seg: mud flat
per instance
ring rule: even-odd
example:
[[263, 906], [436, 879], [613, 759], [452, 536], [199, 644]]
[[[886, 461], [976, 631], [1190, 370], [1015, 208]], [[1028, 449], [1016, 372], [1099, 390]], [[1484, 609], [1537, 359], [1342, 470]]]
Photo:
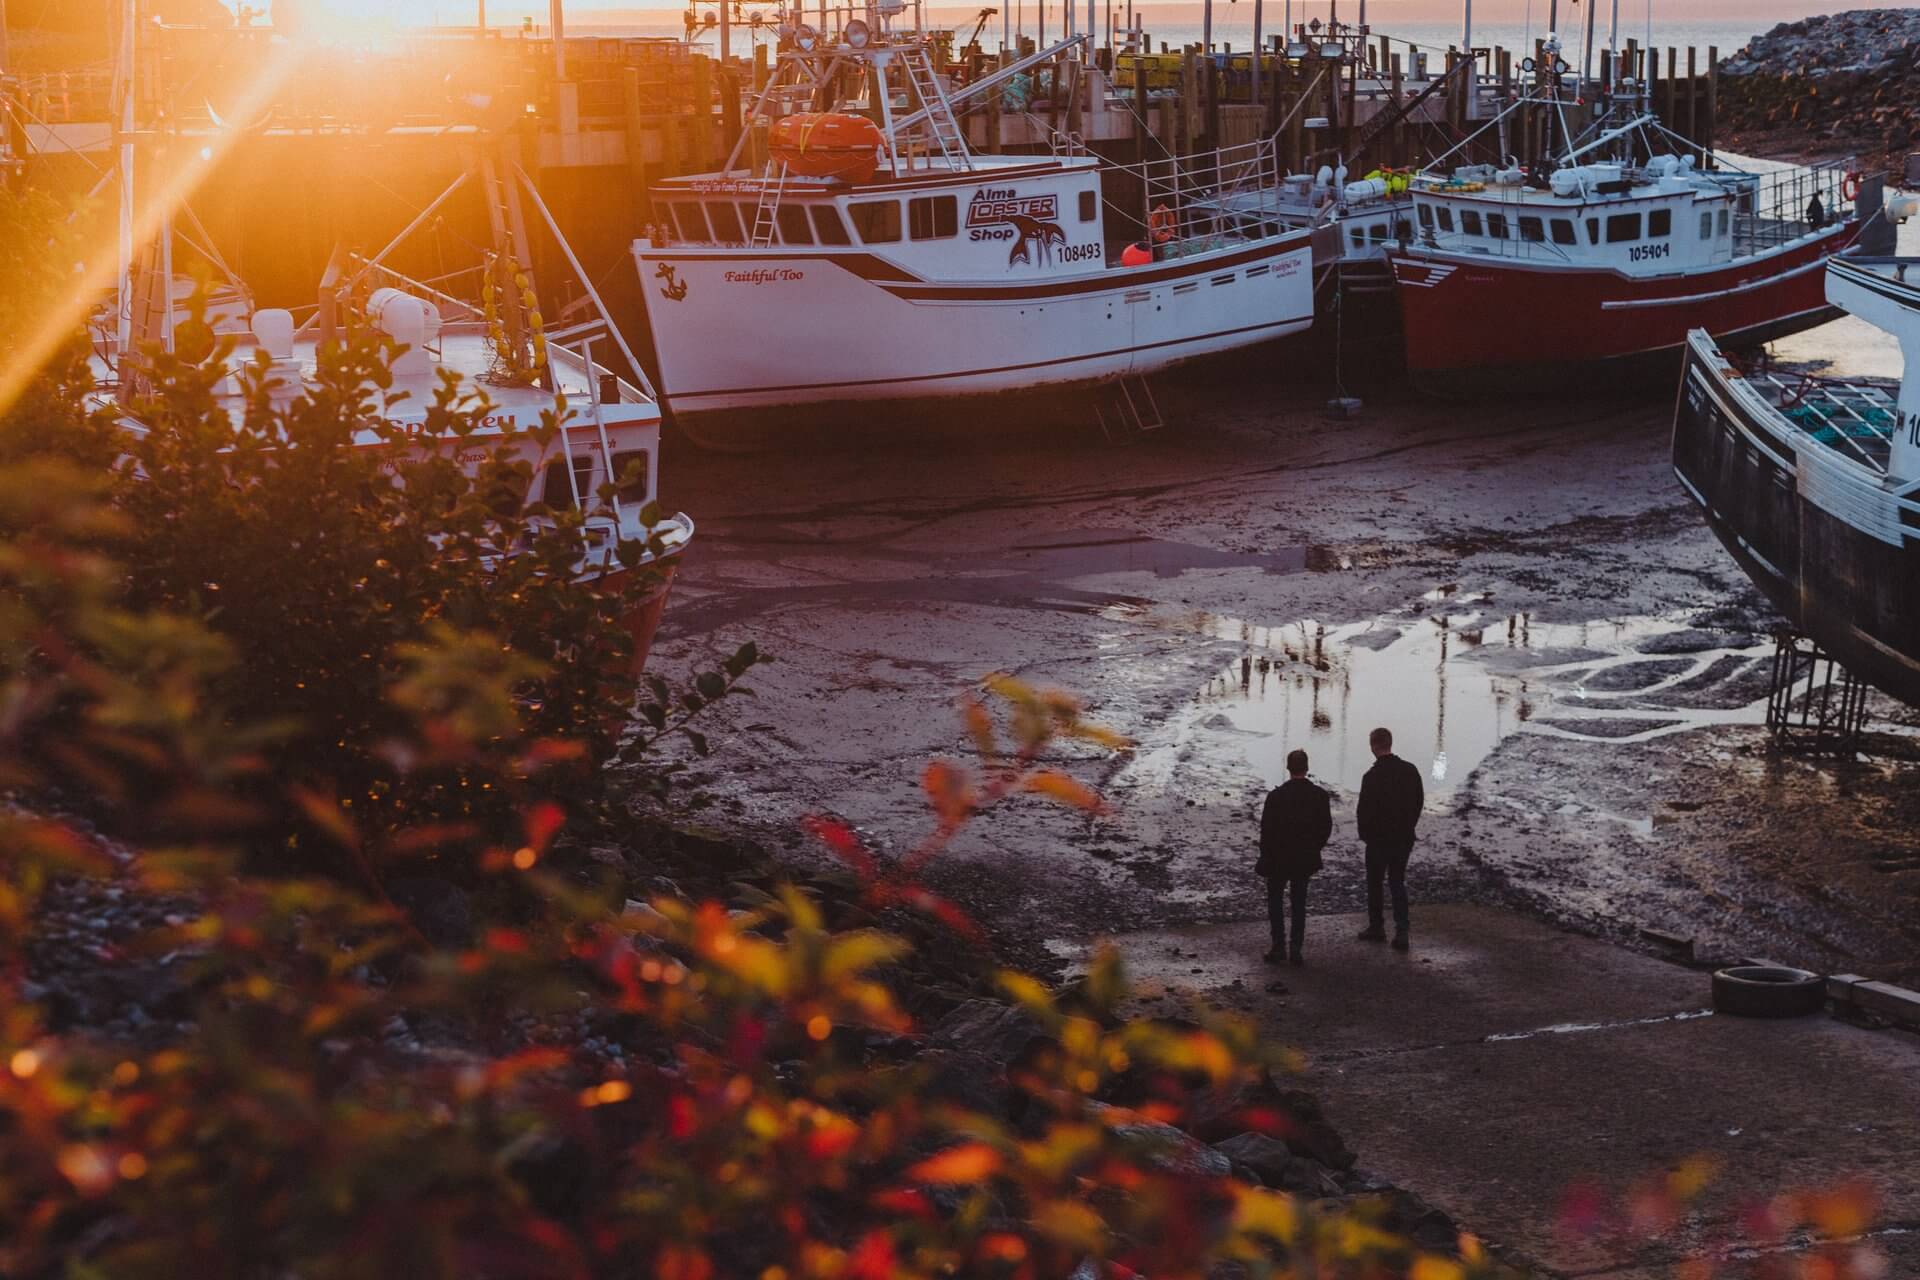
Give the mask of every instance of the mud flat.
[[[1548, 927], [1498, 908], [1452, 905], [1415, 911], [1415, 949], [1406, 956], [1352, 938], [1364, 916], [1319, 917], [1309, 927], [1310, 967], [1275, 970], [1258, 962], [1265, 932], [1257, 923], [1150, 932], [1119, 938], [1148, 1011], [1195, 996], [1257, 1016], [1273, 1034], [1308, 1047], [1302, 1075], [1368, 1171], [1409, 1187], [1513, 1258], [1550, 1275], [1628, 1280], [1667, 1280], [1688, 1260], [1710, 1260], [1717, 1275], [1779, 1274], [1814, 1250], [1805, 1234], [1755, 1245], [1750, 1214], [1781, 1191], [1866, 1178], [1881, 1197], [1877, 1215], [1860, 1240], [1888, 1277], [1920, 1275], [1920, 1170], [1910, 1157], [1920, 1139], [1920, 1039], [1816, 1016], [1779, 1021], [1725, 1017], [1711, 1011], [1706, 974]], [[1675, 1228], [1654, 1237], [1579, 1227], [1588, 1210], [1616, 1216], [1633, 1190], [1694, 1159], [1710, 1162], [1715, 1176]]]
[[1253, 814], [1291, 746], [1307, 747], [1317, 776], [1345, 796], [1315, 908], [1350, 911], [1361, 904], [1360, 860], [1349, 822], [1368, 728], [1386, 722], [1428, 776], [1430, 803], [1414, 873], [1420, 900], [1501, 904], [1637, 946], [1648, 929], [1692, 940], [1698, 956], [1764, 954], [1815, 968], [1910, 980], [1920, 973], [1920, 803], [1900, 763], [1815, 764], [1769, 754], [1761, 725], [1770, 614], [1679, 493], [1667, 463], [1667, 407], [1586, 401], [1462, 407], [1379, 398], [1353, 423], [1294, 408], [1314, 394], [1210, 379], [1166, 389], [1177, 426], [1125, 446], [1058, 425], [990, 445], [926, 444], [743, 458], [677, 452], [667, 498], [700, 516], [703, 547], [685, 570], [657, 652], [664, 663], [751, 637], [776, 656], [699, 772], [727, 820], [800, 852], [797, 817], [832, 810], [897, 850], [926, 829], [917, 778], [929, 755], [966, 753], [953, 699], [986, 672], [1001, 670], [1074, 691], [1139, 746], [1122, 757], [1063, 760], [1113, 800], [1113, 814], [1092, 820], [1024, 803], [965, 836], [934, 875], [1027, 962], [1045, 963], [1097, 934], [1258, 918], [1263, 906], [1250, 868]]

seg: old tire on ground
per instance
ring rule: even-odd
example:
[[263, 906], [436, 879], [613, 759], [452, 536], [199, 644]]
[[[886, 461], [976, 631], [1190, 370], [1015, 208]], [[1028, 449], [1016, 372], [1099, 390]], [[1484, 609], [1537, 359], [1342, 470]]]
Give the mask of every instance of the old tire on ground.
[[1820, 976], [1803, 970], [1781, 966], [1743, 965], [1718, 970], [1712, 976], [1712, 1004], [1717, 1013], [1739, 1016], [1781, 1018], [1802, 1016], [1820, 1011], [1824, 1006], [1825, 984]]

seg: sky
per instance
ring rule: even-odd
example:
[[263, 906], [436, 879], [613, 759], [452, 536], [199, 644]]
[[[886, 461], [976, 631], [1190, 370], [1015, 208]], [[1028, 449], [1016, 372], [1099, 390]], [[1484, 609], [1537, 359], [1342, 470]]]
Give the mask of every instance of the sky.
[[[1779, 21], [1868, 5], [1834, 0], [1678, 0], [1656, 6], [1656, 18], [1676, 21], [1745, 18]], [[473, 22], [477, 0], [306, 0], [343, 18], [359, 16], [410, 25], [465, 24]], [[566, 16], [577, 25], [622, 20], [653, 22], [676, 19], [684, 9], [684, 4], [636, 4], [629, 0], [564, 0]], [[1395, 19], [1419, 21], [1453, 18], [1461, 12], [1458, 0], [1369, 0], [1369, 20], [1376, 28]], [[518, 25], [524, 16], [546, 23], [548, 0], [487, 0], [488, 25]], [[1523, 21], [1529, 0], [1475, 0], [1475, 22]], [[1144, 5], [1150, 23], [1155, 13], [1182, 17], [1199, 12], [1202, 0], [1162, 1]], [[938, 4], [940, 12], [972, 12], [978, 5]], [[1237, 0], [1215, 0], [1217, 12], [1229, 9]], [[1546, 0], [1533, 0], [1538, 10], [1544, 10]]]

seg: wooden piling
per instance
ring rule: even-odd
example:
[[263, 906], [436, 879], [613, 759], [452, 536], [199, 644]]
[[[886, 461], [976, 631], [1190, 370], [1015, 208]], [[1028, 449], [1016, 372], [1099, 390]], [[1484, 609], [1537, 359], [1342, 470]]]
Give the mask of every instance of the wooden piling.
[[1662, 124], [1671, 129], [1676, 125], [1678, 66], [1678, 52], [1676, 47], [1668, 46], [1667, 53], [1665, 76], [1663, 83], [1663, 100], [1665, 105], [1661, 113]]
[[631, 189], [634, 193], [636, 218], [643, 224], [651, 222], [650, 177], [645, 158], [645, 117], [642, 107], [640, 67], [629, 65], [622, 68], [622, 99], [626, 138], [626, 153]]
[[1717, 46], [1708, 46], [1706, 82], [1706, 97], [1702, 125], [1701, 145], [1706, 153], [1708, 167], [1712, 167], [1712, 155], [1715, 144], [1717, 116], [1718, 62]]
[[[1389, 163], [1395, 166], [1405, 164], [1407, 159], [1406, 122], [1403, 116], [1390, 127], [1388, 145]], [[1389, 55], [1390, 84], [1391, 88], [1390, 109], [1398, 111], [1405, 100], [1404, 81], [1401, 57], [1397, 52]]]
[[1684, 133], [1689, 142], [1698, 144], [1698, 82], [1695, 47], [1690, 45], [1687, 49], [1686, 66], [1687, 66], [1684, 114]]

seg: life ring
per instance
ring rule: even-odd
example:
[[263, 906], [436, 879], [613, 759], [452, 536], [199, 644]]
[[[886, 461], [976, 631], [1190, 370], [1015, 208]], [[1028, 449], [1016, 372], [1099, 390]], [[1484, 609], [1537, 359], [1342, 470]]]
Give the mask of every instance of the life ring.
[[1841, 193], [1844, 199], [1850, 203], [1856, 201], [1859, 194], [1862, 176], [1859, 171], [1851, 171], [1844, 175], [1841, 185]]
[[1173, 240], [1175, 232], [1175, 220], [1173, 212], [1164, 203], [1155, 206], [1150, 213], [1149, 228], [1152, 240], [1156, 243], [1163, 244]]

